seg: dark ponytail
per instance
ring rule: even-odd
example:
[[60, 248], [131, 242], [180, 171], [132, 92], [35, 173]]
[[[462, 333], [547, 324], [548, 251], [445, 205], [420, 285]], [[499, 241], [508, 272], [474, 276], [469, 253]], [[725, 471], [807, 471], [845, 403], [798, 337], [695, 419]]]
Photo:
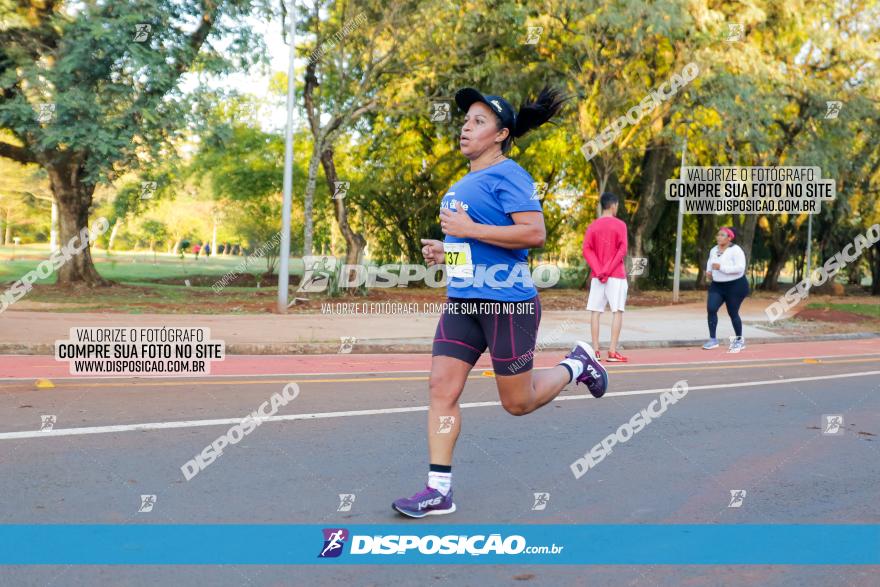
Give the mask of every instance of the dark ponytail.
[[531, 130], [542, 125], [558, 114], [564, 104], [570, 97], [565, 97], [561, 90], [545, 86], [534, 100], [530, 98], [521, 106], [516, 118], [516, 128], [511, 130], [510, 135], [502, 142], [502, 153], [508, 152], [512, 145], [513, 139], [521, 137]]

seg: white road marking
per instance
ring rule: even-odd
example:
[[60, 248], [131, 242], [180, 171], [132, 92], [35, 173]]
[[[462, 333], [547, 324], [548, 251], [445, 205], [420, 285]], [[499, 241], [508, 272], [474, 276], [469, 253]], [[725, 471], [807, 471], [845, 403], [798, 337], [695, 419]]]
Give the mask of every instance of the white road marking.
[[[193, 420], [136, 424], [87, 427], [63, 429], [54, 429], [46, 431], [24, 431], [0, 433], [0, 440], [9, 440], [122, 432], [214, 426], [230, 426], [240, 423], [244, 417], [207, 420]], [[264, 418], [263, 422], [274, 422], [377, 415], [428, 411], [428, 406], [393, 408], [283, 415]], [[832, 375], [759, 381], [693, 386], [689, 386], [687, 391], [718, 389], [724, 390], [739, 387], [759, 386], [880, 375], [880, 370]], [[616, 397], [657, 394], [669, 391], [669, 387], [606, 393], [606, 397]], [[478, 407], [501, 406], [500, 401], [462, 403], [461, 409]], [[590, 394], [561, 396], [552, 401], [593, 399]]]

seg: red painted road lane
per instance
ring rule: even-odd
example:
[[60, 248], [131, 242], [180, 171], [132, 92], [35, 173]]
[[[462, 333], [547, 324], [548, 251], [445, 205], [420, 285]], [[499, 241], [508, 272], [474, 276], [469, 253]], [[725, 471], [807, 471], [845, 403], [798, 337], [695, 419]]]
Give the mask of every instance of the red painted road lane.
[[[335, 374], [358, 373], [386, 373], [429, 370], [431, 358], [429, 354], [335, 354], [327, 355], [282, 356], [272, 355], [231, 355], [222, 361], [212, 363], [210, 375], [260, 375], [330, 373]], [[718, 363], [775, 359], [801, 359], [828, 356], [880, 355], [880, 337], [871, 339], [811, 342], [796, 342], [751, 345], [739, 354], [728, 354], [725, 347], [705, 352], [700, 347], [676, 348], [638, 349], [622, 351], [630, 360], [628, 366], [674, 364], [718, 361]], [[17, 355], [0, 356], [0, 378], [19, 378], [26, 379], [71, 377], [67, 361], [57, 361], [51, 356]], [[536, 354], [537, 367], [549, 367], [558, 363], [564, 353], [560, 351], [547, 351]], [[485, 353], [477, 365], [477, 369], [492, 369], [489, 355]], [[610, 364], [611, 370], [619, 368], [620, 364]]]

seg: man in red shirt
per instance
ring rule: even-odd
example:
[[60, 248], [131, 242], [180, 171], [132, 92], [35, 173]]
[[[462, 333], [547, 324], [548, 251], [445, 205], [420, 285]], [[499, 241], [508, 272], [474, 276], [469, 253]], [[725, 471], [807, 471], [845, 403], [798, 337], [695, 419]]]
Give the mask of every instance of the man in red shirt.
[[608, 362], [627, 362], [627, 358], [617, 352], [617, 348], [628, 287], [624, 265], [624, 259], [627, 253], [627, 228], [624, 222], [616, 218], [620, 200], [613, 194], [607, 192], [602, 194], [600, 200], [602, 211], [601, 216], [590, 225], [586, 232], [583, 245], [583, 255], [591, 270], [592, 276], [587, 307], [591, 314], [591, 330], [593, 347], [596, 352], [597, 359], [600, 359], [599, 342], [599, 317], [605, 310], [606, 305], [610, 306], [613, 315], [611, 340], [608, 353]]

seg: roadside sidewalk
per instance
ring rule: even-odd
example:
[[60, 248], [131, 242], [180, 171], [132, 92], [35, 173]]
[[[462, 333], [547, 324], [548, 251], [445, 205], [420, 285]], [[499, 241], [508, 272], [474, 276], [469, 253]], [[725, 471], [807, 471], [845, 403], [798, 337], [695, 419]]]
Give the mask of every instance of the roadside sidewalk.
[[[227, 354], [270, 355], [293, 355], [339, 353], [342, 338], [354, 338], [350, 353], [429, 353], [438, 318], [437, 314], [354, 315], [330, 314], [248, 315], [221, 315], [54, 313], [10, 310], [0, 314], [0, 354], [54, 355], [54, 341], [68, 338], [71, 327], [207, 327], [211, 329], [211, 338], [225, 341]], [[708, 338], [704, 303], [691, 303], [672, 306], [628, 309], [625, 314], [621, 342], [624, 349], [699, 346]], [[569, 349], [578, 340], [589, 340], [589, 313], [582, 311], [543, 311], [539, 339], [540, 349]], [[819, 340], [835, 340], [880, 337], [880, 333], [795, 336], [784, 336], [768, 328], [764, 309], [766, 301], [748, 299], [741, 309], [747, 343]], [[723, 308], [719, 313], [718, 335], [723, 343], [733, 332], [726, 312]], [[602, 315], [601, 346], [606, 349], [610, 334], [611, 312]]]

